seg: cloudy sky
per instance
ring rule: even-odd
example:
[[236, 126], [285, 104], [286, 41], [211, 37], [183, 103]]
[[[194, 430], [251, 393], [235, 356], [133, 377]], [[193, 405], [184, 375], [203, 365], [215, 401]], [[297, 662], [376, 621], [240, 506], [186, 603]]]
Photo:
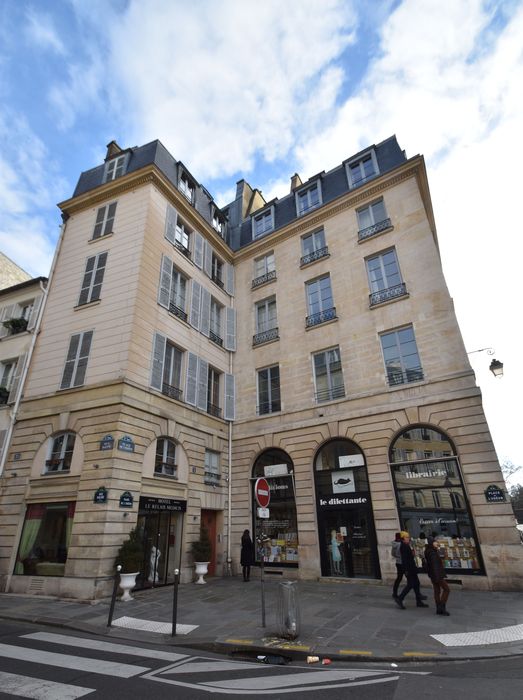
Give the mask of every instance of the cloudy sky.
[[287, 193], [291, 174], [297, 171], [304, 179], [336, 165], [350, 155], [395, 133], [409, 157], [422, 152], [426, 159], [445, 273], [468, 351], [492, 346], [505, 367], [505, 377], [496, 380], [487, 370], [491, 359], [485, 351], [471, 356], [499, 457], [523, 465], [523, 445], [519, 437], [523, 391], [521, 311], [517, 312], [522, 226], [518, 203], [522, 181], [517, 164], [523, 162], [523, 0], [287, 0], [106, 0], [0, 0], [0, 250], [33, 275], [47, 275], [57, 237], [59, 220], [56, 203], [70, 196], [80, 172], [101, 162], [110, 139], [127, 148], [157, 138], [224, 204], [233, 197], [235, 182], [243, 176], [269, 198]]

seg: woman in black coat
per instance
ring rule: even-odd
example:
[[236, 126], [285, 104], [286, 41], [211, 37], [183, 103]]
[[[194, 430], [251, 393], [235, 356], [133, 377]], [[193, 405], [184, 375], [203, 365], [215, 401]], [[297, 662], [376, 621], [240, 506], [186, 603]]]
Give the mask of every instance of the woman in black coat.
[[446, 576], [442, 560], [437, 549], [437, 542], [435, 537], [429, 537], [424, 552], [424, 556], [426, 564], [427, 572], [431, 580], [433, 587], [436, 606], [436, 614], [449, 616], [449, 614], [446, 610], [446, 603], [450, 592], [448, 584], [445, 580]]
[[245, 529], [241, 539], [241, 554], [240, 561], [242, 568], [244, 582], [250, 581], [250, 569], [254, 562], [254, 545], [248, 529]]

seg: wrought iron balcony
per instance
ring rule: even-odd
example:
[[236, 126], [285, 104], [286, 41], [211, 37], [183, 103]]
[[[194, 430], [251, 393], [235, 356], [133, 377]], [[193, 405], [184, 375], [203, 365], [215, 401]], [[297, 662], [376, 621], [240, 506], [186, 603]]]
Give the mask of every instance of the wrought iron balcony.
[[302, 267], [310, 263], [320, 259], [324, 257], [329, 257], [328, 245], [323, 247], [306, 255], [301, 257], [300, 266]]
[[332, 320], [337, 318], [336, 313], [336, 308], [332, 306], [332, 308], [324, 310], [306, 317], [306, 328], [310, 327]]
[[221, 347], [223, 346], [223, 339], [218, 335], [211, 330], [209, 332], [209, 337], [211, 341], [212, 341]]
[[401, 283], [392, 287], [374, 292], [369, 295], [370, 302], [370, 306], [372, 306], [403, 296], [407, 294], [406, 285], [405, 283]]
[[208, 413], [213, 416], [217, 417], [221, 417], [222, 412], [220, 407], [216, 405], [209, 402], [208, 401], [207, 408], [207, 413]]
[[217, 473], [209, 471], [205, 470], [207, 471], [204, 471], [204, 483], [208, 485], [217, 486], [220, 484], [221, 475]]
[[171, 302], [169, 305], [169, 311], [174, 315], [184, 321], [187, 321], [187, 313], [179, 306]]
[[182, 389], [172, 385], [166, 383], [162, 383], [162, 393], [167, 396], [174, 399], [178, 400], [182, 400]]
[[390, 218], [387, 218], [382, 221], [374, 224], [359, 231], [358, 234], [358, 239], [361, 241], [366, 239], [389, 228], [392, 226]]
[[257, 406], [257, 415], [264, 415], [281, 411], [281, 403], [280, 399], [279, 399], [268, 402], [263, 402]]
[[279, 331], [278, 327], [275, 327], [258, 333], [253, 336], [253, 346], [262, 344], [279, 338]]
[[387, 374], [389, 386], [393, 386], [424, 380], [423, 369], [420, 367], [405, 369], [389, 367], [387, 369]]
[[190, 259], [191, 258], [191, 254], [189, 249], [180, 242], [176, 240], [175, 240], [174, 244], [177, 249], [184, 255], [188, 258]]
[[332, 400], [345, 397], [345, 391], [344, 386], [336, 386], [338, 387], [333, 387], [316, 392], [315, 397], [318, 403]]
[[224, 284], [220, 276], [217, 274], [213, 272], [211, 277], [212, 281], [216, 283], [219, 287], [223, 288], [224, 286]]
[[254, 289], [266, 283], [276, 279], [276, 270], [271, 271], [266, 273], [252, 280], [251, 288]]

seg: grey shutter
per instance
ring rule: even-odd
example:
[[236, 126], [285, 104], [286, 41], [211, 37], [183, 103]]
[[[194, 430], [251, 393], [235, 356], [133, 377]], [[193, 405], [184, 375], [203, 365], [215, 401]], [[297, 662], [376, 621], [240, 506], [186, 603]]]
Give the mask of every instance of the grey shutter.
[[207, 399], [208, 377], [208, 362], [199, 357], [198, 365], [197, 384], [196, 404], [199, 409], [206, 411], [207, 409]]
[[166, 216], [165, 227], [165, 236], [173, 245], [175, 242], [175, 235], [177, 220], [177, 211], [171, 204], [167, 204]]
[[0, 338], [7, 336], [10, 333], [9, 329], [3, 326], [3, 321], [12, 320], [16, 305], [9, 305], [4, 307], [2, 311], [3, 312], [0, 321]]
[[43, 295], [41, 294], [35, 298], [31, 312], [28, 321], [27, 330], [32, 330], [35, 328], [38, 317], [38, 314], [40, 310], [43, 299]]
[[192, 281], [191, 296], [191, 305], [189, 321], [191, 326], [198, 330], [200, 329], [201, 298], [202, 286], [194, 280]]
[[196, 405], [197, 382], [198, 364], [198, 357], [194, 354], [188, 351], [186, 385], [185, 398], [186, 402], [191, 405]]
[[99, 299], [101, 291], [106, 265], [108, 253], [104, 252], [105, 253], [101, 253], [97, 256], [95, 269], [90, 298], [91, 302]]
[[198, 232], [194, 232], [194, 241], [193, 260], [196, 266], [202, 269], [204, 261], [204, 240], [202, 236]]
[[83, 333], [79, 349], [78, 358], [73, 384], [75, 387], [83, 385], [89, 357], [93, 333], [92, 331]]
[[211, 304], [211, 295], [209, 291], [203, 287], [201, 289], [201, 297], [200, 320], [200, 332], [208, 337], [210, 333], [210, 326]]
[[5, 442], [7, 431], [8, 430], [0, 430], [0, 459], [1, 459], [5, 446], [6, 448]]
[[172, 261], [168, 256], [162, 255], [161, 270], [158, 297], [158, 304], [168, 309], [170, 300], [172, 281], [172, 273], [173, 265]]
[[235, 420], [235, 382], [234, 375], [230, 374], [225, 374], [224, 389], [224, 416], [225, 420]]
[[151, 372], [150, 386], [161, 391], [163, 382], [163, 372], [166, 344], [166, 337], [159, 333], [155, 333], [154, 337]]
[[232, 265], [226, 262], [225, 265], [225, 278], [224, 282], [225, 286], [225, 290], [229, 295], [234, 296], [234, 269]]
[[72, 381], [77, 353], [81, 336], [81, 334], [74, 334], [70, 339], [70, 343], [67, 355], [60, 387], [62, 390], [70, 387]]
[[227, 350], [236, 351], [236, 310], [231, 307], [225, 307], [226, 315], [225, 343], [225, 347]]
[[89, 302], [89, 298], [96, 260], [96, 256], [90, 256], [87, 260], [82, 286], [78, 302], [78, 305], [82, 305]]
[[17, 397], [17, 393], [19, 389], [21, 381], [23, 371], [26, 363], [27, 357], [27, 353], [24, 353], [18, 358], [16, 366], [14, 371], [13, 380], [11, 384], [10, 391], [8, 398], [7, 403], [14, 403]]
[[203, 244], [204, 250], [204, 270], [208, 277], [212, 278], [212, 257], [213, 251], [212, 246], [205, 239]]

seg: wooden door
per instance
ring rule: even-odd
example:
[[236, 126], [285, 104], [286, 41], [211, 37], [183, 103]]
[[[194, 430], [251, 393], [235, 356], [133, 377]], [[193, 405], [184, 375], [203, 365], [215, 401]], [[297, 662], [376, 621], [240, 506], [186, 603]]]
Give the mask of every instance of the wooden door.
[[216, 563], [216, 511], [212, 510], [201, 510], [201, 527], [206, 529], [208, 533], [212, 548], [210, 563], [209, 562], [208, 571], [209, 575], [215, 575]]

